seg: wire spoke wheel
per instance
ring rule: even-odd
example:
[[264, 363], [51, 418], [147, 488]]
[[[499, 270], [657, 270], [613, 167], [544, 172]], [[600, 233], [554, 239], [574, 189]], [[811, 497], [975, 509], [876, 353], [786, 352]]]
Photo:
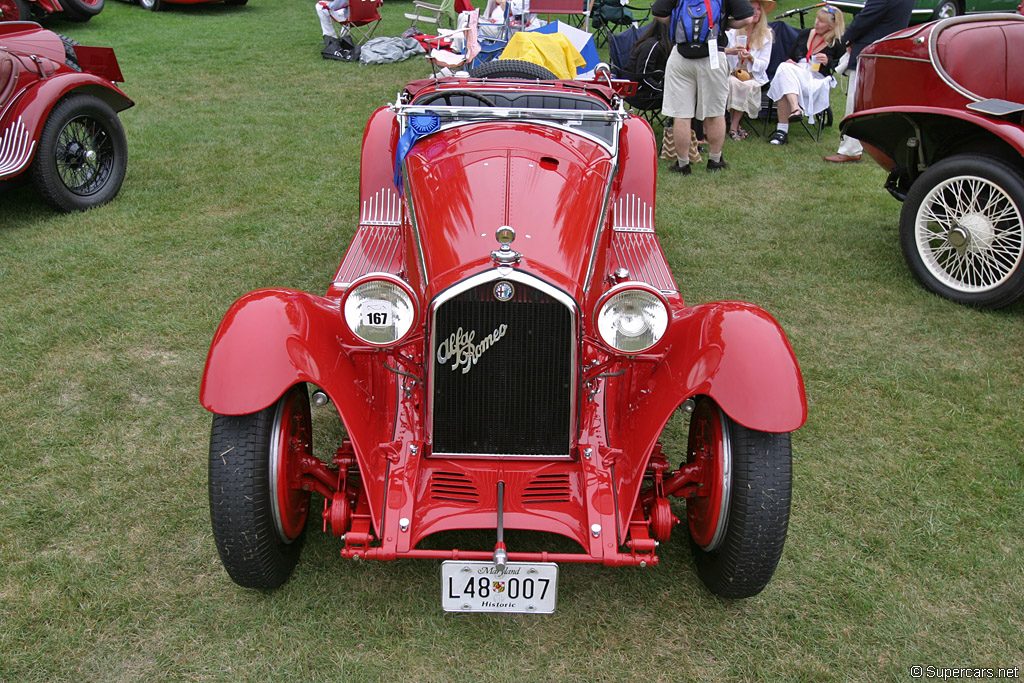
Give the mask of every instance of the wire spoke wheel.
[[916, 237], [926, 267], [943, 283], [966, 292], [988, 291], [1005, 282], [1019, 265], [1024, 254], [1024, 242], [1019, 228], [1022, 222], [1020, 209], [1002, 189], [990, 181], [976, 177], [956, 177], [939, 184], [926, 197], [918, 214]]
[[915, 182], [908, 194], [901, 222], [901, 239], [908, 265], [921, 282], [931, 290], [958, 302], [985, 307], [999, 307], [1013, 302], [1024, 290], [1024, 214], [1024, 181], [1016, 171], [997, 160], [972, 155], [947, 159], [933, 166]]
[[73, 193], [80, 196], [89, 196], [102, 189], [111, 176], [114, 163], [114, 147], [108, 132], [99, 121], [86, 114], [70, 120], [60, 132], [57, 139], [56, 160], [57, 172], [64, 185]]

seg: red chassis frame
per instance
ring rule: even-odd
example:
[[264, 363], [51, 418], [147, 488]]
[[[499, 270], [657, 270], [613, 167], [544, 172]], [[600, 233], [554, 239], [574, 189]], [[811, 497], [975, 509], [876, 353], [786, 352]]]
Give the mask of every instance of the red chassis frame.
[[[296, 383], [314, 384], [334, 403], [349, 435], [329, 466], [309, 454], [302, 438], [291, 438], [295, 464], [285, 473], [291, 490], [316, 490], [325, 497], [324, 527], [345, 540], [342, 557], [387, 560], [404, 557], [491, 560], [492, 550], [430, 550], [417, 547], [426, 536], [454, 529], [496, 529], [500, 502], [504, 528], [540, 530], [570, 538], [583, 548], [580, 553], [508, 552], [510, 561], [600, 562], [606, 565], [651, 565], [659, 562], [654, 550], [679, 521], [668, 508], [668, 496], [697, 497], [714, 468], [701, 459], [674, 470], [660, 451], [659, 436], [672, 414], [701, 396], [711, 397], [732, 420], [751, 429], [777, 433], [795, 431], [806, 420], [806, 402], [800, 369], [783, 331], [768, 313], [749, 303], [723, 302], [687, 307], [679, 294], [652, 227], [657, 159], [651, 126], [641, 118], [625, 118], [619, 135], [617, 163], [597, 145], [551, 129], [538, 136], [535, 126], [509, 120], [442, 130], [414, 145], [405, 160], [409, 190], [402, 198], [394, 191], [392, 163], [402, 130], [394, 106], [373, 113], [364, 133], [360, 194], [363, 206], [358, 230], [325, 297], [284, 289], [260, 289], [239, 299], [226, 314], [211, 345], [200, 394], [201, 405], [219, 415], [248, 415], [272, 405]], [[473, 226], [496, 224], [553, 227], [532, 229], [521, 260], [512, 270], [540, 277], [578, 302], [581, 329], [576, 362], [578, 405], [570, 457], [557, 459], [443, 458], [432, 454], [427, 373], [426, 312], [434, 298], [451, 286], [491, 270], [494, 241], [482, 242]], [[612, 351], [598, 338], [592, 313], [616, 281], [603, 275], [623, 268], [660, 293], [668, 303], [672, 319], [665, 338], [647, 352], [629, 357]], [[354, 336], [340, 312], [350, 285], [368, 273], [389, 273], [405, 281], [420, 307], [415, 333], [392, 348], [371, 348]], [[595, 83], [561, 82], [508, 86], [611, 101], [613, 90]], [[410, 101], [438, 92], [494, 89], [494, 83], [445, 79], [411, 83], [406, 90]], [[510, 182], [501, 167], [531, 192], [529, 202], [507, 201]], [[498, 148], [510, 148], [505, 165], [482, 162], [481, 153]], [[572, 179], [572, 193], [563, 184], [540, 182], [554, 167]]]

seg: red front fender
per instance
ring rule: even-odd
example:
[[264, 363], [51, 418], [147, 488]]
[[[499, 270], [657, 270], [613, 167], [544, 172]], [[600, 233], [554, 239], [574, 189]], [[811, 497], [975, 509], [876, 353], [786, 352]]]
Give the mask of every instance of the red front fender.
[[[341, 348], [344, 323], [336, 302], [303, 292], [284, 289], [260, 289], [243, 296], [233, 304], [218, 327], [210, 348], [200, 391], [200, 401], [205, 408], [218, 414], [237, 415], [254, 413], [272, 404], [290, 387], [298, 382], [310, 382], [322, 388], [331, 396], [344, 397], [354, 395], [353, 387], [358, 378], [355, 366]], [[346, 423], [369, 424], [370, 407], [367, 401], [348, 401]]]
[[770, 314], [755, 305], [741, 302], [716, 302], [683, 309], [673, 321], [672, 345], [663, 362], [650, 376], [645, 398], [638, 401], [629, 422], [636, 436], [647, 434], [656, 439], [673, 412], [683, 400], [694, 395], [708, 395], [735, 421], [751, 429], [768, 432], [790, 432], [802, 426], [807, 416], [806, 397], [801, 373], [793, 351], [782, 329]]

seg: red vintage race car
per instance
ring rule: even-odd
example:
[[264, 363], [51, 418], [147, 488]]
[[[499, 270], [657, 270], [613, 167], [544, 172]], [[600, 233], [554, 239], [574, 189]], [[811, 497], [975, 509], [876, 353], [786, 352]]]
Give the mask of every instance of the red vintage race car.
[[[783, 330], [767, 312], [746, 302], [685, 305], [654, 232], [657, 147], [649, 123], [624, 111], [620, 84], [601, 71], [594, 82], [489, 78], [423, 80], [408, 84], [395, 103], [372, 113], [364, 134], [361, 173], [361, 218], [353, 240], [324, 296], [283, 289], [261, 289], [245, 295], [231, 307], [214, 335], [203, 378], [200, 400], [213, 416], [209, 465], [210, 507], [219, 554], [230, 576], [244, 587], [273, 588], [287, 580], [297, 562], [314, 490], [324, 498], [322, 526], [344, 541], [341, 556], [356, 560], [443, 559], [438, 590], [448, 611], [551, 612], [555, 607], [560, 562], [649, 567], [659, 563], [657, 547], [670, 539], [681, 518], [705, 585], [722, 597], [741, 598], [761, 592], [775, 571], [787, 533], [791, 485], [790, 433], [805, 423], [806, 402], [800, 369]], [[310, 395], [315, 406], [333, 403], [348, 435], [328, 448], [330, 463], [313, 456]], [[689, 441], [663, 449], [662, 432], [677, 410], [689, 415]], [[441, 531], [485, 530], [483, 547], [450, 547]], [[533, 530], [570, 540], [526, 547], [506, 530]], [[508, 77], [517, 67], [498, 63]]]
[[0, 23], [0, 186], [31, 180], [39, 194], [52, 205], [63, 211], [85, 210], [108, 202], [117, 195], [125, 175], [127, 160], [126, 136], [116, 113], [135, 104], [114, 84], [124, 80], [112, 48], [78, 46], [32, 22]]
[[1024, 92], [1024, 82], [1017, 70], [1024, 56], [1024, 17], [1017, 14], [992, 14], [948, 19], [897, 32], [863, 50], [858, 61], [858, 85], [854, 113], [842, 122], [842, 131], [866, 142], [865, 148], [889, 173], [886, 188], [904, 203], [900, 219], [901, 249], [912, 272], [926, 288], [952, 300], [975, 307], [996, 308], [1008, 305], [1024, 296]]
[[72, 21], [85, 22], [101, 12], [106, 0], [0, 0], [0, 21], [25, 21], [43, 19], [52, 15], [64, 18]]

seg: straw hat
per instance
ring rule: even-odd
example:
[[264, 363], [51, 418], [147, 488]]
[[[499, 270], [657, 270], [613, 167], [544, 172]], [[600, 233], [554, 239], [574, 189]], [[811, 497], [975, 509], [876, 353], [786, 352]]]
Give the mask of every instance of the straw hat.
[[769, 15], [774, 11], [777, 6], [777, 2], [774, 0], [750, 0], [753, 1], [757, 1], [761, 6], [762, 12], [767, 15]]

